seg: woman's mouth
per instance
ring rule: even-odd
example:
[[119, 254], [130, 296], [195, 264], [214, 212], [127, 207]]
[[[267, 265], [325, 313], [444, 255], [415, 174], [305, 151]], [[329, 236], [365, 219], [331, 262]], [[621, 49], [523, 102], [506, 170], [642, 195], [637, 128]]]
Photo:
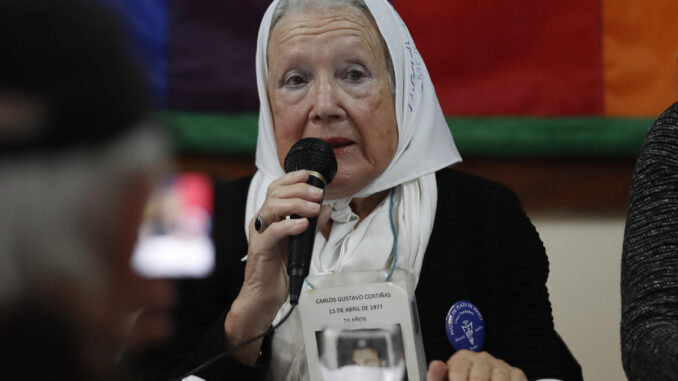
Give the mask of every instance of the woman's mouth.
[[348, 151], [351, 147], [355, 145], [355, 142], [349, 139], [343, 138], [332, 138], [328, 139], [323, 139], [333, 150], [336, 156]]

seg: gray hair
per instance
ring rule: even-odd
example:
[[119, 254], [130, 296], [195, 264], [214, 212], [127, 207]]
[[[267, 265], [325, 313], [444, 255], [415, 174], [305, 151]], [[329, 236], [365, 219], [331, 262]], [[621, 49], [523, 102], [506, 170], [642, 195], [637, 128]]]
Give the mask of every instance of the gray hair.
[[275, 26], [283, 16], [287, 14], [291, 11], [308, 9], [312, 7], [333, 8], [354, 7], [362, 11], [362, 12], [370, 22], [376, 31], [383, 49], [383, 52], [387, 67], [389, 82], [389, 86], [392, 94], [395, 94], [395, 73], [389, 49], [374, 18], [364, 0], [280, 0], [273, 13], [269, 32], [269, 36]]
[[0, 309], [58, 285], [69, 284], [96, 293], [104, 290], [107, 274], [102, 249], [102, 233], [113, 226], [109, 220], [115, 208], [125, 207], [118, 200], [131, 175], [141, 172], [151, 181], [163, 170], [162, 164], [169, 153], [166, 139], [156, 130], [143, 127], [98, 150], [81, 148], [58, 153], [45, 153], [11, 159], [4, 158], [0, 165], [0, 272]]

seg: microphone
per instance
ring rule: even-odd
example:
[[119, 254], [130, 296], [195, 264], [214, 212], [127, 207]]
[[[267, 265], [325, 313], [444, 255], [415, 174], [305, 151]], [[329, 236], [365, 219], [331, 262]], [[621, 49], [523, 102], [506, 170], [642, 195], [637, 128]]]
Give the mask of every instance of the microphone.
[[[332, 181], [337, 171], [337, 162], [332, 148], [322, 140], [315, 138], [303, 138], [292, 146], [285, 159], [284, 165], [286, 173], [299, 170], [305, 170], [310, 174], [306, 183], [323, 189]], [[309, 218], [309, 225], [305, 231], [298, 235], [290, 237], [289, 243], [288, 264], [287, 270], [290, 284], [290, 305], [297, 305], [304, 280], [308, 276], [316, 231], [317, 217]], [[299, 215], [292, 215], [291, 218], [299, 218]]]

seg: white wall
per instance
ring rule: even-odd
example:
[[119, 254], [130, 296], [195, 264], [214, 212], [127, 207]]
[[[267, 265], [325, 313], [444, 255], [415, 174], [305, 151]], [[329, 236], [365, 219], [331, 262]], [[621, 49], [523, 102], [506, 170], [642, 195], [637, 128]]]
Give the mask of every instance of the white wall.
[[564, 339], [582, 367], [585, 380], [626, 380], [621, 363], [619, 326], [620, 322], [620, 294], [619, 289], [622, 239], [625, 221], [623, 217], [613, 218], [592, 218], [565, 216], [531, 215], [532, 221], [536, 227], [544, 243], [550, 262], [550, 276], [547, 284], [549, 289], [556, 329]]

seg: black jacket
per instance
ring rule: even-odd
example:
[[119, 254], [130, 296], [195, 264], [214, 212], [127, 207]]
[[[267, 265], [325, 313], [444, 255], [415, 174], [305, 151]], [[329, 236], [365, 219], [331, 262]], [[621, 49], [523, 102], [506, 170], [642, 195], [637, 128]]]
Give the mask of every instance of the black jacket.
[[678, 376], [678, 103], [674, 103], [654, 123], [648, 132], [637, 163], [632, 184], [623, 247], [621, 273], [621, 296], [622, 308], [621, 331], [621, 348], [623, 365], [629, 381], [644, 380], [675, 380]]

